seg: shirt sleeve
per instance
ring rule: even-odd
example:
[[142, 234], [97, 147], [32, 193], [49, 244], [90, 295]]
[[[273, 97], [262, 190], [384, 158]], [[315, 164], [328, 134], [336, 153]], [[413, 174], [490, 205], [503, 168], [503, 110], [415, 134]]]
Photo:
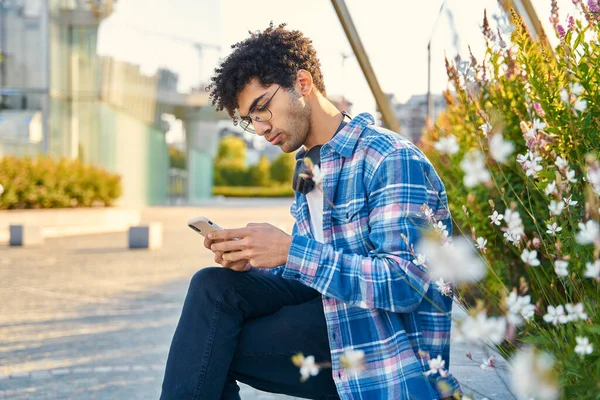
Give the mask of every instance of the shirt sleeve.
[[[303, 236], [295, 235], [283, 271], [283, 278], [296, 279], [326, 295], [355, 306], [383, 309], [394, 312], [412, 312], [418, 307], [429, 287], [430, 281], [425, 267], [413, 263], [414, 257], [409, 245], [416, 245], [423, 228], [427, 228], [429, 224], [421, 209], [425, 203], [435, 211], [438, 205], [443, 186], [428, 160], [418, 150], [403, 148], [393, 150], [376, 167], [370, 178], [366, 174], [369, 239], [373, 245], [367, 256], [352, 254], [335, 249], [331, 244], [323, 244]], [[406, 237], [409, 246], [401, 236]]]

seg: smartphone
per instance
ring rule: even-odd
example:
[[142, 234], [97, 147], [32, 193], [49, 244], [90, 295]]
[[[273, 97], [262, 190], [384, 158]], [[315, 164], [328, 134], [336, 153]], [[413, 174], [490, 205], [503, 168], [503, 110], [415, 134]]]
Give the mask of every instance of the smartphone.
[[200, 234], [205, 237], [210, 232], [224, 229], [218, 225], [207, 218], [202, 216], [191, 219], [187, 222], [188, 226]]

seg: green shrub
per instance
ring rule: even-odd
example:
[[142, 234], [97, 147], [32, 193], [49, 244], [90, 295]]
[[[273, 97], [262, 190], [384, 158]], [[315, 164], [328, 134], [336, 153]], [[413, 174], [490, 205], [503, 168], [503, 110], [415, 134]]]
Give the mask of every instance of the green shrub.
[[275, 182], [282, 183], [280, 184], [288, 183], [292, 181], [296, 162], [294, 153], [281, 153], [273, 162], [271, 165], [270, 170], [271, 179]]
[[293, 197], [294, 195], [293, 189], [291, 188], [291, 184], [283, 185], [264, 187], [255, 187], [251, 186], [243, 187], [213, 186], [213, 194], [228, 197], [242, 197], [246, 198], [253, 197]]
[[241, 163], [224, 160], [222, 161], [215, 162], [214, 167], [214, 182], [215, 186], [249, 186], [248, 167]]
[[248, 186], [261, 186], [265, 187], [271, 185], [270, 168], [270, 162], [266, 156], [262, 156], [257, 164], [249, 167], [248, 174]]
[[57, 161], [46, 157], [40, 157], [36, 159], [27, 158], [5, 157], [0, 160], [0, 183], [5, 190], [0, 196], [0, 209], [64, 208], [74, 207], [111, 206], [122, 193], [121, 180], [119, 176], [107, 172], [100, 168], [84, 165], [76, 160], [61, 159]]
[[249, 175], [248, 168], [245, 164], [246, 154], [246, 144], [242, 139], [232, 136], [227, 136], [221, 140], [216, 157], [214, 161], [214, 182], [216, 186], [240, 186], [249, 185]]

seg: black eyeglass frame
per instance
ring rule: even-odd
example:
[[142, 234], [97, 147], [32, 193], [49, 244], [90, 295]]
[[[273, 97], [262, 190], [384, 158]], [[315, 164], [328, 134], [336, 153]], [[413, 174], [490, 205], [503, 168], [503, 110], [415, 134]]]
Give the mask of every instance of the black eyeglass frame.
[[268, 111], [269, 115], [269, 118], [262, 120], [253, 119], [254, 121], [261, 122], [267, 122], [271, 120], [273, 116], [272, 111], [268, 108], [271, 102], [281, 87], [280, 84], [271, 97], [262, 105], [253, 107], [249, 112], [247, 116], [240, 116], [241, 122], [240, 120], [240, 125], [245, 131], [254, 133], [256, 132], [253, 125], [253, 120], [251, 114], [256, 110], [261, 111]]

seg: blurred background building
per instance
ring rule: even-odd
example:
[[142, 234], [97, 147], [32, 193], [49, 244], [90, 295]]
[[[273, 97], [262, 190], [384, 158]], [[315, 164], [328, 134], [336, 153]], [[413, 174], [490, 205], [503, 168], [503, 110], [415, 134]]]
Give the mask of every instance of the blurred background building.
[[[391, 94], [390, 101], [394, 114], [400, 125], [401, 134], [413, 142], [418, 143], [422, 135], [426, 124], [426, 120], [428, 109], [428, 103], [427, 94], [411, 96], [407, 102], [399, 104]], [[445, 101], [442, 95], [432, 94], [432, 109], [433, 121], [435, 121], [439, 115], [445, 108]]]
[[[191, 164], [200, 168], [193, 181], [184, 183], [190, 196], [201, 198], [210, 196], [212, 159], [207, 146], [216, 147], [216, 139], [206, 141], [207, 131], [216, 131], [216, 120], [224, 117], [213, 112], [208, 106], [208, 95], [203, 89], [184, 93], [178, 92], [178, 74], [166, 69], [160, 69], [152, 74], [142, 73], [140, 66], [99, 55], [97, 49], [99, 25], [113, 12], [114, 0], [2, 0], [0, 4], [0, 47], [3, 57], [0, 67], [0, 155], [32, 156], [47, 154], [56, 157], [67, 157], [103, 167], [122, 176], [124, 192], [119, 205], [136, 206], [168, 203], [170, 182], [169, 156], [165, 134], [171, 128], [163, 116], [170, 115], [183, 122], [183, 131], [190, 136], [181, 138]], [[194, 135], [201, 134], [202, 141]], [[185, 142], [196, 146], [185, 146]]]

